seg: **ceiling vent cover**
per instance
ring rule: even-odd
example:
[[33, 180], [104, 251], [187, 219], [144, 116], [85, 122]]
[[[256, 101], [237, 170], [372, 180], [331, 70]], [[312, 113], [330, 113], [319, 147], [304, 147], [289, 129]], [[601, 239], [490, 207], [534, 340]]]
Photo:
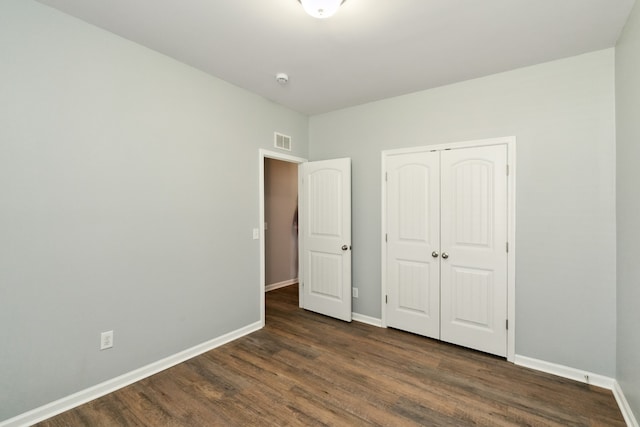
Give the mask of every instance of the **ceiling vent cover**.
[[274, 146], [279, 149], [290, 151], [291, 151], [291, 137], [277, 132], [274, 132]]

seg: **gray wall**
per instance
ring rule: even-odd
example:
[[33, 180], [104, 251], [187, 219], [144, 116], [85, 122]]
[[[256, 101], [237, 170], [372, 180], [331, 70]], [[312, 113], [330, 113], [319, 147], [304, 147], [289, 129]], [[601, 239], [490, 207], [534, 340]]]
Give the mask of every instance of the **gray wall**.
[[636, 418], [640, 420], [640, 310], [637, 306], [640, 302], [640, 117], [640, 5], [636, 5], [616, 48], [616, 96], [617, 118], [617, 252], [618, 256], [617, 273], [617, 314], [618, 318], [617, 337], [617, 379], [633, 411]]
[[309, 152], [311, 160], [350, 156], [352, 160], [353, 214], [353, 286], [359, 288], [359, 298], [353, 300], [355, 312], [374, 317], [381, 317], [380, 272], [380, 150], [512, 135], [517, 136], [516, 329], [516, 353], [612, 377], [615, 373], [616, 298], [615, 289], [615, 141], [614, 49], [601, 51], [320, 115], [310, 117]]
[[297, 278], [297, 231], [293, 226], [294, 215], [297, 207], [298, 183], [298, 164], [267, 158], [265, 162], [265, 221], [268, 225], [265, 235], [265, 274], [266, 285], [276, 284]]
[[[308, 118], [168, 58], [29, 0], [3, 0], [0, 4], [0, 286], [0, 421], [260, 320], [259, 299], [259, 242], [252, 239], [252, 228], [258, 226], [258, 148], [272, 148], [274, 129], [292, 136], [297, 143], [294, 155], [307, 157]], [[98, 351], [100, 331], [115, 330], [113, 349]]]

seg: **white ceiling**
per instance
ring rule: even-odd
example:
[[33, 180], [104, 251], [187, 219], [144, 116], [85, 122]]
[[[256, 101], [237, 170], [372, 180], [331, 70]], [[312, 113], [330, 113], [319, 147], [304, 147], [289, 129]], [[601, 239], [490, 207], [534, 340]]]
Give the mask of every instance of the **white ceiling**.
[[[347, 0], [335, 16], [325, 20], [318, 20], [306, 15], [297, 0], [38, 0], [58, 9], [298, 111], [310, 115], [320, 113], [578, 54], [614, 46], [635, 0]], [[279, 85], [274, 78], [277, 72], [285, 72], [291, 78], [286, 86]]]

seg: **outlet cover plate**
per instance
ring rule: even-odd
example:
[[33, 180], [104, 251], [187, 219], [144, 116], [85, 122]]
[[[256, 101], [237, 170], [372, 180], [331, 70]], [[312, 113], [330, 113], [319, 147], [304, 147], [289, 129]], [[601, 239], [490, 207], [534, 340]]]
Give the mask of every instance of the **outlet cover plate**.
[[113, 330], [109, 331], [103, 332], [101, 333], [100, 350], [104, 350], [113, 347]]

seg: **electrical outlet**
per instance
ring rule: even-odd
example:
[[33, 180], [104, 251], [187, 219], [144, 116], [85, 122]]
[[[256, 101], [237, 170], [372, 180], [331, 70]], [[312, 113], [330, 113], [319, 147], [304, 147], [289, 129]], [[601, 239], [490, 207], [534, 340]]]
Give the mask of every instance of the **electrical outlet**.
[[259, 239], [260, 235], [259, 233], [259, 229], [258, 228], [254, 228], [253, 231], [253, 239], [255, 240]]
[[100, 350], [104, 350], [113, 347], [113, 330], [109, 331], [103, 332], [101, 333]]
[[356, 287], [352, 288], [352, 294], [353, 298], [358, 298], [358, 288], [354, 288]]

